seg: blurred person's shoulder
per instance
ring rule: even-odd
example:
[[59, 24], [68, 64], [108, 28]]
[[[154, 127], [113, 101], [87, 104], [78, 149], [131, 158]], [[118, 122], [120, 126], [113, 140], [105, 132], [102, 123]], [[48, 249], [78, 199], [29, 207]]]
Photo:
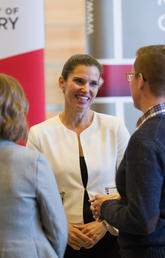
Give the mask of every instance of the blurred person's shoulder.
[[1, 143], [0, 150], [0, 152], [4, 154], [2, 155], [10, 162], [14, 162], [17, 166], [21, 166], [21, 164], [27, 168], [31, 165], [29, 164], [34, 164], [36, 160], [40, 159], [44, 159], [44, 154], [36, 150], [33, 150], [25, 146], [9, 141], [4, 141], [2, 145]]

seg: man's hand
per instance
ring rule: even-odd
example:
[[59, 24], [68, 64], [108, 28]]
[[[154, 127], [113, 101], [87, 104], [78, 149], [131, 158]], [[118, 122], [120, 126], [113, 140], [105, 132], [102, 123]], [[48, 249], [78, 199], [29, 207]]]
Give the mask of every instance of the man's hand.
[[94, 218], [99, 220], [100, 216], [100, 209], [103, 202], [107, 200], [118, 199], [120, 199], [120, 196], [117, 192], [116, 194], [108, 195], [101, 195], [99, 194], [94, 197], [94, 198], [89, 201], [91, 204], [91, 210], [93, 214], [93, 216]]

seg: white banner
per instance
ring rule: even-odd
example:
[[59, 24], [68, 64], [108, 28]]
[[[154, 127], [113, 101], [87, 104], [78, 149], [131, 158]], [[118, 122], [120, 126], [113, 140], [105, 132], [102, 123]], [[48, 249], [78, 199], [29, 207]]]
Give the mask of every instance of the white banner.
[[44, 0], [2, 0], [0, 2], [0, 37], [1, 41], [0, 46], [0, 59], [35, 50], [39, 49], [44, 48]]

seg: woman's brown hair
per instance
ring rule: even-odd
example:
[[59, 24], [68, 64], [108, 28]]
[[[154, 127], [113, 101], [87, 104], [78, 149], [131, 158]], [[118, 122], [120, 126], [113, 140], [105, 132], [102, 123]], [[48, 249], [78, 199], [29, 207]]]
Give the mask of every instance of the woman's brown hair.
[[89, 55], [85, 54], [78, 54], [71, 56], [66, 62], [63, 67], [62, 72], [62, 76], [65, 81], [66, 81], [68, 77], [73, 71], [76, 67], [80, 65], [91, 66], [96, 66], [99, 71], [101, 77], [103, 69], [103, 68], [101, 64], [93, 57]]
[[26, 98], [25, 94], [19, 82], [14, 78], [6, 74], [0, 74], [0, 138], [3, 139], [11, 141], [17, 142], [21, 140], [25, 141], [27, 137], [28, 128], [27, 126], [26, 115], [28, 108], [28, 102]]

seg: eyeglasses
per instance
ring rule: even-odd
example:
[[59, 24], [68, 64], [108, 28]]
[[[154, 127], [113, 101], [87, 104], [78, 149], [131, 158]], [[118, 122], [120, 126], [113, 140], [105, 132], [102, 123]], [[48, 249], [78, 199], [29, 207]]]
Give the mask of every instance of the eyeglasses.
[[131, 81], [134, 75], [135, 77], [136, 73], [126, 72], [126, 78], [128, 82], [132, 82]]

